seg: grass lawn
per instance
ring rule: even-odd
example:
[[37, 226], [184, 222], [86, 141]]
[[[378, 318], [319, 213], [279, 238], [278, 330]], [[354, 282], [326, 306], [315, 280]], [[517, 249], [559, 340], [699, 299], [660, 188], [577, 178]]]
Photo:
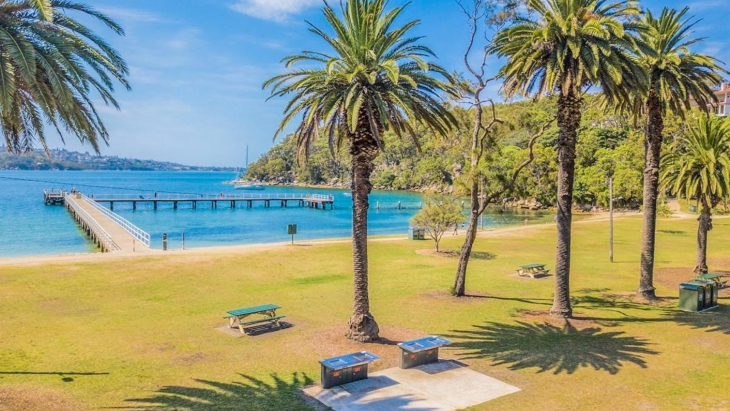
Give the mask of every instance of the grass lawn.
[[[554, 265], [554, 227], [549, 225], [495, 234], [477, 240], [478, 259], [472, 260], [466, 286], [472, 297], [458, 300], [445, 292], [452, 283], [456, 259], [418, 252], [433, 246], [431, 242], [373, 241], [370, 247], [372, 310], [381, 327], [384, 343], [361, 345], [343, 339], [351, 307], [350, 246], [346, 243], [300, 245], [231, 254], [192, 252], [157, 256], [50, 265], [0, 268], [0, 410], [176, 409], [183, 410], [309, 410], [296, 393], [296, 388], [319, 378], [318, 358], [366, 348], [385, 357], [374, 369], [396, 366], [396, 342], [435, 333], [455, 341], [441, 356], [461, 360], [474, 369], [521, 388], [521, 392], [495, 400], [475, 409], [504, 410], [730, 410], [730, 294], [725, 290], [721, 308], [706, 314], [687, 314], [676, 310], [677, 283], [690, 277], [694, 265], [696, 220], [661, 219], [658, 226], [657, 283], [661, 301], [648, 306], [631, 297], [638, 284], [640, 216], [619, 218], [616, 223], [615, 264], [608, 263], [607, 222], [580, 222], [574, 226], [572, 292], [576, 319], [567, 324], [548, 319], [554, 278], [535, 280], [514, 277], [516, 266], [537, 261]], [[223, 324], [225, 310], [270, 302], [278, 304], [294, 327], [254, 337], [234, 338], [215, 329]], [[710, 236], [710, 270], [730, 269], [730, 219], [718, 219]], [[460, 239], [445, 236], [443, 249], [457, 249]]]

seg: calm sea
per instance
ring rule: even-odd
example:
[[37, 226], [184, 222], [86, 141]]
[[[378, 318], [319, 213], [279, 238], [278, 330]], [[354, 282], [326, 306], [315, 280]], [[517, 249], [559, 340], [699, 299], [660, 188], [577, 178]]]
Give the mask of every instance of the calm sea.
[[[267, 187], [265, 191], [250, 191], [234, 190], [232, 186], [224, 183], [236, 177], [232, 173], [185, 172], [68, 171], [0, 171], [0, 257], [89, 252], [96, 251], [62, 206], [44, 206], [42, 191], [49, 188], [70, 190], [73, 186], [88, 195], [119, 194], [150, 196], [156, 191], [161, 197], [168, 193], [205, 194], [235, 193], [308, 193], [331, 194], [335, 195], [335, 209], [326, 211], [295, 207], [282, 208], [273, 203], [271, 209], [258, 205], [251, 209], [243, 207], [232, 209], [222, 202], [217, 209], [211, 209], [202, 202], [195, 211], [187, 203], [174, 210], [171, 205], [161, 205], [156, 212], [151, 205], [138, 205], [136, 212], [127, 205], [117, 204], [113, 210], [152, 235], [152, 248], [162, 248], [162, 233], [168, 233], [169, 247], [176, 250], [182, 247], [182, 234], [185, 233], [186, 248], [213, 246], [288, 241], [287, 224], [298, 224], [297, 240], [351, 236], [351, 198], [342, 190], [283, 187]], [[399, 200], [403, 206], [414, 206], [423, 199], [420, 194], [405, 192], [374, 192], [371, 197], [372, 207], [369, 217], [369, 233], [373, 235], [406, 234], [410, 218], [418, 211], [414, 208], [399, 210], [395, 208]], [[527, 218], [534, 222], [552, 220], [552, 214], [527, 212], [491, 214], [485, 216], [485, 226], [490, 227], [521, 223]], [[381, 206], [380, 210], [373, 209], [377, 201]]]

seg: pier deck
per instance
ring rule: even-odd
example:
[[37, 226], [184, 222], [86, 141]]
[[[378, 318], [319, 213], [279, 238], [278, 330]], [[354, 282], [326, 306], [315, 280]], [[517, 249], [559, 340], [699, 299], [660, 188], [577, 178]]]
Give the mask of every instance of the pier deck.
[[149, 235], [136, 227], [121, 217], [103, 208], [94, 201], [83, 195], [66, 193], [64, 198], [65, 206], [74, 217], [77, 222], [92, 240], [100, 247], [103, 252], [146, 252], [150, 251]]

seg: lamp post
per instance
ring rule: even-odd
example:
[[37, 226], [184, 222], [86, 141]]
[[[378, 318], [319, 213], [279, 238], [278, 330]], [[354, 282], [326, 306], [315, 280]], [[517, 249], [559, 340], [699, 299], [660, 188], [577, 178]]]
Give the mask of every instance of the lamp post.
[[611, 263], [613, 263], [613, 179], [609, 177], [609, 195], [610, 199], [609, 204], [609, 258]]
[[615, 262], [614, 261], [614, 255], [613, 248], [614, 238], [613, 221], [613, 217], [614, 209], [613, 204], [615, 200], [622, 200], [624, 197], [613, 197], [613, 179], [609, 177], [609, 240], [609, 258], [611, 263]]

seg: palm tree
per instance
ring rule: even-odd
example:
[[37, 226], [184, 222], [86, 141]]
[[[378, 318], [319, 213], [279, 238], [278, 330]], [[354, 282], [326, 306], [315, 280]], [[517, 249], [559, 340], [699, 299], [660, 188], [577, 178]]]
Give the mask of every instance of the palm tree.
[[704, 113], [698, 120], [696, 126], [690, 127], [686, 136], [677, 140], [663, 157], [664, 167], [661, 177], [662, 183], [672, 194], [682, 196], [687, 199], [696, 199], [701, 206], [701, 213], [698, 220], [696, 273], [707, 273], [707, 234], [712, 228], [712, 210], [723, 200], [727, 200], [730, 189], [730, 122]]
[[594, 85], [599, 85], [603, 94], [610, 103], [626, 97], [626, 90], [641, 84], [643, 71], [636, 69], [636, 61], [632, 51], [635, 46], [633, 34], [636, 28], [628, 20], [640, 11], [630, 2], [622, 1], [611, 3], [601, 0], [528, 0], [529, 15], [496, 35], [494, 50], [500, 57], [507, 57], [508, 61], [500, 72], [504, 79], [504, 92], [509, 97], [519, 94], [540, 96], [555, 93], [559, 95], [557, 116], [559, 129], [558, 154], [559, 167], [558, 186], [556, 277], [554, 301], [551, 311], [552, 316], [570, 317], [572, 313], [569, 296], [570, 255], [572, 212], [572, 200], [577, 132], [582, 120], [581, 107], [585, 90]]
[[430, 49], [418, 43], [421, 38], [408, 36], [419, 21], [410, 21], [399, 27], [394, 26], [396, 18], [403, 12], [404, 7], [398, 7], [386, 13], [387, 0], [352, 0], [342, 6], [341, 17], [326, 3], [323, 12], [334, 36], [310, 24], [310, 31], [322, 38], [332, 48], [329, 53], [306, 51], [284, 59], [287, 68], [298, 61], [307, 63], [306, 68], [293, 69], [266, 82], [264, 88], [271, 87], [272, 97], [292, 95], [277, 135], [297, 116], [302, 117], [295, 131], [300, 154], [307, 155], [309, 146], [321, 135], [327, 136], [331, 148], [347, 139], [352, 160], [353, 242], [354, 280], [354, 312], [349, 321], [348, 338], [365, 342], [378, 338], [379, 329], [369, 307], [368, 285], [367, 231], [368, 196], [372, 188], [370, 180], [375, 158], [383, 151], [383, 132], [390, 130], [399, 136], [408, 135], [415, 140], [418, 123], [424, 124], [441, 135], [447, 132], [456, 121], [442, 104], [438, 93], [451, 90], [451, 86], [434, 77], [433, 73], [450, 80], [448, 73], [440, 67], [423, 59], [435, 56]]
[[104, 102], [119, 108], [113, 96], [115, 79], [129, 90], [127, 79], [128, 69], [122, 57], [96, 33], [72, 17], [74, 11], [83, 17], [97, 20], [119, 35], [124, 33], [121, 27], [107, 16], [83, 4], [65, 0], [41, 0], [21, 1], [1, 0], [0, 5], [0, 121], [8, 151], [16, 153], [31, 150], [36, 140], [47, 150], [44, 126], [51, 125], [63, 138], [63, 132], [76, 136], [82, 143], [89, 143], [98, 153], [100, 142], [108, 143], [109, 135], [91, 99], [92, 91], [98, 92]]
[[691, 99], [704, 109], [716, 99], [711, 88], [722, 80], [719, 73], [724, 71], [713, 57], [690, 52], [688, 47], [704, 40], [700, 38], [691, 38], [692, 33], [691, 29], [696, 22], [689, 18], [685, 19], [688, 8], [678, 11], [664, 8], [657, 19], [648, 11], [641, 20], [643, 28], [640, 32], [640, 41], [637, 42], [642, 66], [648, 71], [648, 82], [645, 86], [632, 91], [635, 97], [626, 101], [624, 106], [636, 115], [643, 112], [645, 116], [645, 160], [643, 194], [643, 221], [640, 282], [638, 294], [645, 298], [651, 299], [655, 298], [655, 289], [653, 279], [657, 201], [659, 184], [660, 164], [660, 157], [663, 138], [664, 116], [667, 111], [682, 116], [690, 108]]

